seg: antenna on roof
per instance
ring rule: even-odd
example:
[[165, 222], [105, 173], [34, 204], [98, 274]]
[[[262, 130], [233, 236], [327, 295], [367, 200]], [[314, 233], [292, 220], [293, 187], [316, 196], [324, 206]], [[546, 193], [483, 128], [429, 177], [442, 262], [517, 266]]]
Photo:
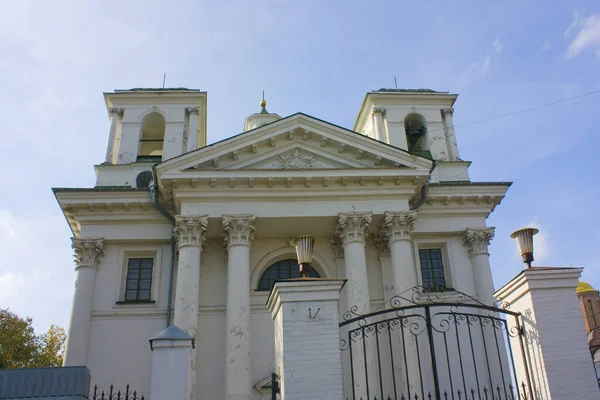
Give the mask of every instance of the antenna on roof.
[[398, 89], [397, 82], [396, 76], [395, 78], [394, 76], [395, 89]]
[[163, 90], [165, 88], [166, 74], [165, 72], [163, 75], [163, 81], [162, 86]]

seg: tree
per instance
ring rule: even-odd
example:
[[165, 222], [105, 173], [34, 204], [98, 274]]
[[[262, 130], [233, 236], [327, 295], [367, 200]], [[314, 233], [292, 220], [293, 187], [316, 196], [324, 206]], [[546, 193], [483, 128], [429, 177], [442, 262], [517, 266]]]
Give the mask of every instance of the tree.
[[63, 361], [64, 355], [66, 336], [65, 332], [63, 328], [52, 324], [46, 333], [40, 336], [40, 341], [42, 345], [40, 348], [39, 357], [39, 366], [61, 366]]
[[32, 325], [33, 320], [30, 317], [22, 318], [12, 312], [8, 309], [0, 309], [0, 368], [23, 368], [46, 367], [61, 366], [63, 357], [66, 336], [63, 329], [54, 325], [45, 333], [37, 336]]

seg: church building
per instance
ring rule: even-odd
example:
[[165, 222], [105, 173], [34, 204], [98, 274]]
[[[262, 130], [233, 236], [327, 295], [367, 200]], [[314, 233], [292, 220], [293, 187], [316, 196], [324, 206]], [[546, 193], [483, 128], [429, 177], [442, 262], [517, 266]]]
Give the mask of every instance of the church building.
[[152, 352], [148, 340], [173, 324], [193, 338], [189, 386], [190, 400], [248, 400], [271, 399], [271, 375], [276, 374], [274, 324], [267, 302], [274, 282], [300, 276], [293, 239], [307, 234], [315, 239], [310, 277], [346, 279], [340, 294], [339, 314], [364, 315], [382, 307], [397, 295], [415, 287], [462, 292], [483, 306], [496, 306], [488, 249], [495, 228], [486, 226], [486, 219], [504, 197], [510, 182], [472, 182], [469, 177], [470, 162], [461, 158], [453, 121], [455, 94], [425, 89], [380, 89], [365, 94], [353, 127], [342, 127], [300, 112], [282, 118], [262, 101], [258, 112], [246, 118], [243, 132], [234, 132], [225, 140], [207, 143], [207, 92], [183, 88], [139, 88], [103, 94], [110, 122], [105, 158], [95, 163], [96, 182], [85, 188], [53, 188], [54, 193], [72, 231], [75, 256], [76, 282], [64, 366], [88, 366], [93, 385], [123, 387], [128, 383], [143, 395], [151, 396]]

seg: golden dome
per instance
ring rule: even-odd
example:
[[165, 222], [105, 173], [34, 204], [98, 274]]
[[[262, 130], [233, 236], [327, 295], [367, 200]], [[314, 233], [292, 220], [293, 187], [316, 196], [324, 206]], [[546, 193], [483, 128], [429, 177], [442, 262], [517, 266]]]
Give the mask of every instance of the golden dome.
[[580, 281], [576, 291], [577, 294], [586, 292], [590, 292], [590, 291], [594, 292], [596, 291], [589, 283], [582, 281]]
[[264, 99], [260, 102], [260, 106], [262, 107], [265, 107], [267, 103]]

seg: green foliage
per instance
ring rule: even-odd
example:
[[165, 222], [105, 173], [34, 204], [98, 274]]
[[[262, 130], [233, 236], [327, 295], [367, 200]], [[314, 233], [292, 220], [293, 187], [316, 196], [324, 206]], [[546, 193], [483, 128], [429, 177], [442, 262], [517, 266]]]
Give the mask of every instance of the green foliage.
[[36, 335], [32, 325], [32, 319], [28, 317], [24, 319], [13, 313], [8, 309], [0, 309], [0, 354], [0, 368], [24, 368], [47, 367], [61, 366], [64, 354], [64, 348], [66, 336], [63, 328], [52, 325], [47, 332], [41, 335]]

